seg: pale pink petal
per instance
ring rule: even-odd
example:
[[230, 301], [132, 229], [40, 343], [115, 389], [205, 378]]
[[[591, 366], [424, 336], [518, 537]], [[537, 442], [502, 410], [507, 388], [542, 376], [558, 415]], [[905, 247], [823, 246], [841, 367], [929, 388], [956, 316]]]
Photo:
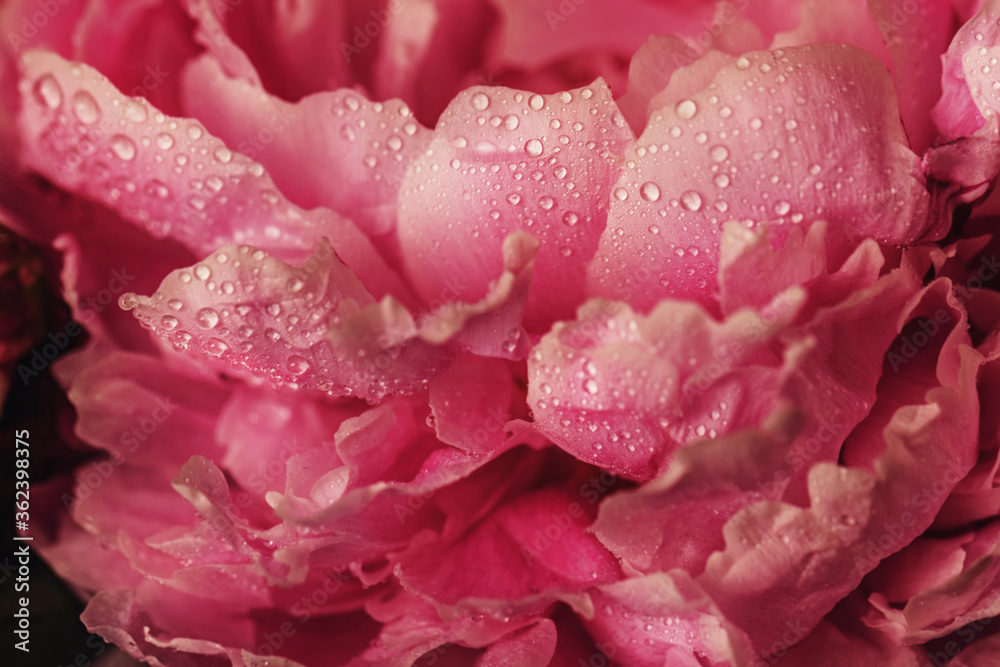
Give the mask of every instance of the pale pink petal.
[[[645, 312], [663, 297], [688, 298], [710, 305], [717, 296], [713, 276], [719, 261], [719, 240], [724, 223], [735, 220], [752, 229], [768, 221], [777, 233], [822, 219], [829, 223], [827, 245], [842, 258], [857, 238], [869, 236], [884, 242], [910, 243], [930, 228], [929, 199], [917, 156], [909, 151], [888, 74], [875, 58], [850, 46], [815, 45], [747, 55], [720, 70], [709, 87], [655, 113], [649, 126], [629, 152], [625, 170], [613, 190], [607, 228], [588, 271], [593, 290], [608, 298], [623, 299]], [[845, 178], [862, 179], [866, 187], [836, 187]], [[843, 110], [830, 115], [827, 104]], [[685, 155], [690, 162], [678, 162], [676, 155]], [[747, 90], [750, 79], [759, 84]]]
[[400, 193], [399, 235], [408, 276], [425, 303], [449, 300], [476, 301], [488, 292], [490, 283], [503, 273], [500, 249], [505, 238], [521, 229], [541, 242], [524, 320], [529, 331], [546, 328], [555, 318], [569, 316], [584, 297], [584, 269], [604, 228], [610, 183], [618, 172], [617, 161], [634, 138], [600, 80], [590, 87], [545, 96], [501, 88], [474, 87], [459, 94], [441, 117], [429, 150], [408, 171]]
[[751, 659], [750, 643], [743, 632], [724, 618], [709, 596], [688, 576], [678, 570], [598, 586], [593, 595], [597, 613], [583, 622], [603, 653], [618, 663], [643, 667], [660, 667], [664, 665], [721, 667], [743, 664]]
[[327, 234], [346, 261], [356, 266], [359, 274], [377, 295], [406, 292], [369, 242], [351, 222], [323, 208], [307, 212], [286, 202], [260, 165], [233, 151], [194, 122], [166, 117], [141, 98], [126, 98], [95, 70], [70, 63], [48, 52], [31, 52], [22, 57], [20, 130], [26, 149], [23, 158], [26, 165], [71, 192], [100, 201], [155, 237], [175, 239], [199, 255], [228, 243], [253, 243], [286, 259], [304, 260], [317, 239]]

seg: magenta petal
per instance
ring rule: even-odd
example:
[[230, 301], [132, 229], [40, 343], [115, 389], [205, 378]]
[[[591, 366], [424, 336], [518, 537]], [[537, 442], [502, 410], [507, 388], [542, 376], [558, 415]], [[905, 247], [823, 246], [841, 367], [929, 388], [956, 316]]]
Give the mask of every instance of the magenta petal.
[[492, 600], [515, 607], [523, 605], [544, 607], [549, 601], [577, 593], [592, 585], [619, 579], [619, 569], [613, 558], [585, 529], [590, 520], [583, 507], [564, 492], [550, 489], [523, 496], [504, 506], [457, 543], [440, 552], [427, 553], [404, 565], [398, 575], [405, 588], [442, 603], [456, 605], [465, 601], [474, 608], [479, 600]]

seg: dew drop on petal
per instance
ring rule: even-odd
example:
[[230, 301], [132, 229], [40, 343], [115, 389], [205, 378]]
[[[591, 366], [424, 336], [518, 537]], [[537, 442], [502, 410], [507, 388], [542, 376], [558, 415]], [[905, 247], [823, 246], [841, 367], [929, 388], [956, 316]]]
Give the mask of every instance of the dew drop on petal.
[[97, 122], [100, 118], [100, 110], [94, 98], [89, 92], [80, 90], [73, 96], [72, 106], [73, 112], [79, 121], [85, 124], [92, 124]]
[[788, 201], [777, 201], [774, 207], [775, 212], [779, 215], [785, 215], [789, 212], [791, 207]]
[[543, 97], [538, 94], [534, 94], [530, 96], [528, 103], [531, 109], [537, 111], [542, 109], [545, 105], [545, 101]]
[[621, 187], [619, 187], [614, 190], [614, 197], [619, 201], [625, 201], [628, 197], [628, 193], [626, 189]]
[[527, 155], [531, 157], [536, 157], [542, 154], [543, 150], [543, 145], [541, 141], [537, 139], [531, 139], [524, 145], [524, 150]]
[[640, 194], [643, 199], [650, 202], [655, 202], [659, 200], [661, 195], [659, 187], [654, 182], [645, 182], [640, 189]]
[[681, 194], [681, 203], [684, 208], [689, 211], [698, 211], [702, 205], [702, 197], [697, 191], [689, 190]]
[[156, 140], [157, 147], [163, 150], [167, 150], [173, 147], [174, 143], [174, 138], [169, 134], [165, 133], [161, 133], [157, 135]]
[[698, 109], [696, 103], [692, 100], [686, 99], [679, 102], [676, 106], [675, 110], [678, 117], [683, 120], [689, 120], [697, 114]]
[[485, 93], [477, 92], [471, 98], [471, 104], [473, 108], [479, 111], [484, 111], [490, 106], [490, 98]]
[[63, 92], [57, 81], [53, 75], [47, 73], [38, 78], [33, 87], [33, 91], [35, 98], [38, 103], [53, 109], [58, 108], [63, 103]]
[[111, 149], [116, 156], [125, 161], [130, 161], [136, 157], [136, 147], [134, 142], [128, 137], [124, 135], [114, 135], [110, 142]]
[[300, 375], [306, 372], [309, 368], [310, 364], [305, 358], [297, 355], [290, 355], [287, 360], [286, 364], [289, 371], [295, 375]]
[[203, 264], [200, 264], [195, 267], [194, 272], [195, 276], [200, 280], [206, 280], [211, 277], [211, 271], [209, 267]]
[[139, 303], [137, 295], [133, 292], [125, 292], [119, 299], [119, 306], [124, 310], [131, 310], [138, 306]]
[[201, 328], [206, 329], [211, 329], [218, 325], [219, 320], [219, 316], [217, 312], [210, 308], [203, 308], [196, 312], [196, 321]]

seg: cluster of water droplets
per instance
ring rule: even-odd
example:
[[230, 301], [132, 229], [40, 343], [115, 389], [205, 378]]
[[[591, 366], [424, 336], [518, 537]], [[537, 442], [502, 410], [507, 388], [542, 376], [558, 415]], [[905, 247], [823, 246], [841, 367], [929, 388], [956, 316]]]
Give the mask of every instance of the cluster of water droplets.
[[151, 107], [145, 99], [124, 97], [90, 70], [74, 65], [69, 80], [61, 80], [51, 73], [43, 73], [30, 84], [30, 95], [47, 124], [39, 129], [39, 144], [53, 161], [39, 166], [50, 170], [55, 178], [104, 201], [157, 237], [171, 236], [199, 247], [214, 248], [233, 241], [269, 248], [288, 245], [302, 248], [307, 241], [301, 234], [288, 234], [289, 229], [315, 227], [314, 218], [283, 200], [261, 165], [235, 153], [210, 135], [195, 121], [171, 118]]
[[[121, 308], [135, 311], [139, 321], [180, 352], [189, 351], [220, 359], [278, 385], [313, 388], [338, 395], [350, 392], [323, 374], [325, 364], [334, 361], [327, 335], [331, 323], [335, 321], [339, 299], [324, 288], [322, 282], [301, 271], [290, 271], [260, 250], [245, 246], [227, 246], [193, 267], [172, 274], [161, 289], [148, 298], [127, 292], [120, 299]], [[274, 284], [274, 276], [286, 276], [282, 284]]]
[[[615, 156], [623, 153], [631, 138], [624, 120], [606, 91], [585, 88], [549, 96], [506, 90], [480, 90], [458, 98], [442, 117], [435, 142], [414, 166], [401, 197], [401, 218], [425, 219], [431, 217], [445, 222], [437, 226], [432, 244], [415, 244], [415, 253], [439, 253], [444, 237], [477, 239], [483, 234], [484, 225], [508, 233], [521, 228], [543, 241], [542, 258], [558, 252], [558, 262], [575, 257], [584, 262], [594, 249], [587, 247], [588, 230], [603, 223], [610, 173], [616, 169]], [[421, 233], [428, 227], [422, 224], [415, 233]], [[485, 221], [475, 212], [485, 211]]]

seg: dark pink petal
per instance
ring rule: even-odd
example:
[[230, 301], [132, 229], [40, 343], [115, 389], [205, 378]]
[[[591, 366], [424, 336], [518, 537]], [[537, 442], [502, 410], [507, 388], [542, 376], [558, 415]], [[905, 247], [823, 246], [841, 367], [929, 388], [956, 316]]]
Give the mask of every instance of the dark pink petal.
[[894, 371], [888, 364], [878, 390], [879, 399], [865, 421], [855, 429], [840, 455], [849, 467], [820, 462], [809, 469], [809, 499], [807, 508], [765, 501], [742, 511], [725, 529], [726, 549], [711, 556], [700, 580], [729, 618], [749, 633], [757, 649], [767, 649], [780, 640], [785, 620], [799, 618], [810, 628], [883, 559], [906, 545], [929, 526], [948, 493], [974, 463], [978, 412], [974, 380], [983, 358], [969, 346], [963, 313], [949, 294], [947, 281], [940, 281], [925, 289], [919, 300], [911, 300], [899, 323], [933, 314], [940, 308], [949, 316], [952, 328], [945, 328], [908, 362]]
[[505, 425], [513, 416], [515, 398], [523, 401], [523, 395], [517, 387], [509, 365], [502, 361], [463, 356], [448, 370], [430, 383], [429, 402], [437, 437], [443, 442], [470, 452], [490, 451], [501, 448], [506, 439]]
[[517, 665], [525, 667], [548, 667], [555, 653], [557, 638], [556, 625], [550, 619], [543, 619], [533, 626], [513, 634], [489, 646], [476, 663], [476, 667], [505, 667], [509, 665]]
[[194, 454], [217, 457], [224, 453], [212, 436], [218, 414], [228, 397], [228, 392], [214, 383], [198, 380], [172, 369], [150, 356], [118, 352], [112, 352], [86, 366], [73, 380], [68, 389], [68, 397], [75, 407], [77, 416], [75, 432], [90, 445], [111, 453], [110, 466], [116, 467], [124, 463], [141, 468], [160, 468], [167, 471], [176, 470]]
[[709, 596], [685, 572], [671, 571], [599, 586], [593, 594], [596, 614], [583, 622], [603, 653], [618, 663], [643, 667], [660, 667], [664, 665], [724, 667], [741, 664], [751, 659], [750, 643], [742, 631], [724, 618]]
[[[654, 114], [651, 123], [626, 157], [626, 169], [613, 189], [607, 227], [588, 273], [594, 290], [609, 298], [624, 299], [644, 312], [664, 297], [689, 298], [708, 305], [717, 298], [713, 277], [719, 262], [719, 241], [724, 223], [735, 220], [752, 229], [768, 221], [780, 236], [796, 224], [807, 225], [822, 218], [829, 222], [827, 246], [841, 258], [857, 238], [869, 236], [885, 242], [906, 243], [916, 240], [929, 229], [929, 199], [917, 156], [910, 151], [899, 119], [890, 79], [877, 59], [851, 46], [815, 45], [747, 55], [720, 70], [708, 87]], [[863, 189], [851, 184], [864, 181]]]
[[471, 303], [483, 297], [503, 271], [500, 249], [507, 236], [521, 229], [541, 241], [525, 317], [529, 332], [546, 328], [554, 319], [568, 316], [584, 297], [584, 269], [604, 228], [609, 187], [618, 171], [617, 160], [634, 138], [600, 80], [590, 87], [545, 96], [501, 88], [474, 87], [459, 94], [441, 117], [429, 149], [408, 171], [400, 193], [399, 235], [408, 276], [425, 303], [459, 300]]
[[494, 0], [501, 14], [502, 28], [495, 57], [498, 63], [533, 70], [580, 53], [597, 50], [606, 51], [623, 58], [629, 58], [647, 38], [651, 32], [666, 31], [695, 35], [712, 21], [713, 9], [710, 3], [689, 3], [679, 6], [630, 0], [615, 2], [611, 0], [593, 0], [583, 3], [560, 4], [560, 0], [546, 0], [542, 3], [523, 0]]
[[970, 646], [964, 650], [953, 660], [948, 663], [949, 667], [990, 667], [1000, 661], [1000, 635], [992, 634], [976, 641]]
[[565, 598], [578, 605], [584, 603], [578, 592], [587, 587], [616, 580], [620, 576], [618, 567], [609, 553], [585, 529], [590, 520], [585, 508], [564, 492], [551, 489], [523, 496], [503, 506], [466, 536], [446, 549], [429, 552], [402, 566], [397, 575], [405, 588], [443, 604], [457, 605], [465, 601], [474, 608], [483, 600], [516, 609], [540, 608], [554, 599]]
[[997, 597], [1000, 593], [1000, 524], [994, 521], [979, 530], [948, 539], [920, 539], [889, 560], [873, 574], [871, 602], [873, 608], [865, 618], [865, 622], [885, 632], [899, 643], [914, 644], [945, 636], [972, 622], [988, 619], [997, 614]]
[[942, 94], [942, 58], [960, 21], [949, 2], [907, 3], [903, 0], [871, 0], [868, 4], [869, 11], [877, 22], [891, 57], [893, 80], [900, 106], [900, 114], [912, 148], [918, 155], [935, 143], [938, 131], [934, 124], [931, 112]]

